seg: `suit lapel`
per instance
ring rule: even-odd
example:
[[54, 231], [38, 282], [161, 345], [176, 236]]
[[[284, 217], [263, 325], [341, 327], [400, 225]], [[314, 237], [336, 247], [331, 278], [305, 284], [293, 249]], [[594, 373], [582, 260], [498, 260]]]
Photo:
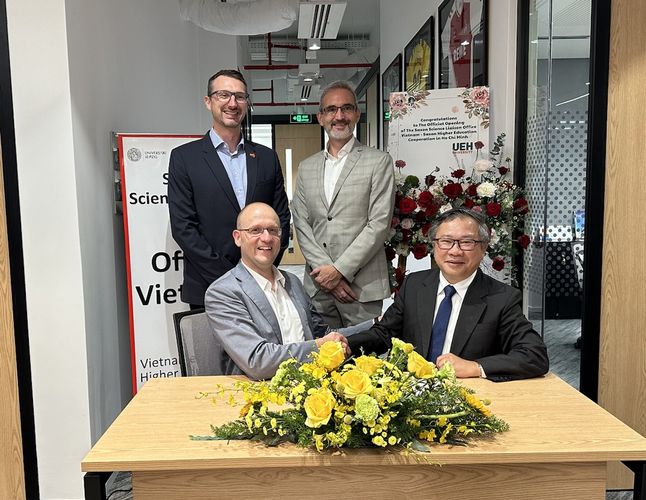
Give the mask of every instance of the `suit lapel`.
[[325, 193], [325, 184], [324, 180], [325, 168], [325, 152], [322, 152], [320, 156], [320, 161], [319, 165], [317, 169], [317, 189], [321, 198], [321, 200], [326, 210], [329, 210], [329, 205]]
[[203, 140], [203, 146], [204, 158], [209, 168], [225, 193], [225, 194], [234, 207], [240, 211], [240, 207], [235, 195], [234, 191], [227, 173], [211, 140], [209, 133], [207, 133]]
[[275, 314], [264, 293], [256, 281], [244, 267], [243, 263], [239, 263], [234, 270], [234, 275], [239, 282], [243, 292], [251, 299], [258, 308], [263, 316], [270, 324], [272, 332], [277, 343], [281, 344], [283, 343], [279, 324]]
[[297, 311], [303, 328], [304, 338], [306, 340], [312, 340], [313, 338], [306, 312], [308, 308], [308, 304], [304, 302], [302, 294], [296, 294], [293, 289], [291, 279], [287, 274], [284, 274], [285, 278], [285, 288], [287, 293], [292, 300]]
[[353, 148], [348, 155], [348, 156], [335, 186], [330, 204], [333, 205], [336, 198], [340, 190], [348, 176], [357, 163], [361, 155], [361, 151], [363, 150], [363, 146], [355, 139], [355, 143]]
[[478, 270], [473, 282], [469, 287], [466, 294], [461, 307], [459, 316], [456, 324], [450, 351], [459, 356], [468, 342], [477, 324], [485, 310], [487, 305], [485, 299], [487, 294], [487, 290], [482, 277], [482, 271]]
[[255, 188], [257, 183], [258, 171], [258, 163], [257, 154], [254, 146], [250, 142], [246, 141], [245, 144], [246, 164], [247, 174], [247, 183], [246, 204], [249, 204], [254, 199], [255, 193]]
[[429, 277], [422, 282], [422, 287], [417, 297], [417, 302], [418, 320], [416, 340], [417, 344], [421, 348], [420, 354], [426, 358], [429, 351], [432, 328], [434, 318], [437, 295], [437, 291], [439, 283], [439, 270], [433, 270]]

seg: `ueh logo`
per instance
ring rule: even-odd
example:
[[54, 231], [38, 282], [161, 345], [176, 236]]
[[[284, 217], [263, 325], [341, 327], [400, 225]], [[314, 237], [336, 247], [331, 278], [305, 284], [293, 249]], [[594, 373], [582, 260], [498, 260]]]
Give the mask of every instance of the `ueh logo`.
[[127, 156], [129, 160], [134, 162], [139, 161], [142, 157], [142, 153], [140, 149], [138, 148], [130, 148], [127, 152]]

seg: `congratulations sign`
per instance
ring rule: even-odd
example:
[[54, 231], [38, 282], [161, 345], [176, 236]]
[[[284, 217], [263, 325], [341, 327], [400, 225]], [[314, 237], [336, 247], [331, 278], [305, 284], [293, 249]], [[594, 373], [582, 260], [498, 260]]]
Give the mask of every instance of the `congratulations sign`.
[[489, 145], [489, 87], [475, 87], [473, 88], [458, 88], [424, 91], [413, 93], [399, 92], [390, 94], [389, 152], [395, 160], [403, 161], [406, 166], [401, 174], [418, 176], [422, 178], [434, 171], [440, 175], [450, 175], [451, 171], [460, 168], [470, 173], [473, 163], [483, 155], [488, 155]]
[[183, 254], [171, 236], [167, 200], [168, 165], [171, 149], [202, 136], [182, 136], [129, 134], [118, 134], [118, 144], [126, 254], [133, 393], [150, 378], [179, 376], [180, 372], [172, 315], [188, 307], [180, 302], [183, 262]]

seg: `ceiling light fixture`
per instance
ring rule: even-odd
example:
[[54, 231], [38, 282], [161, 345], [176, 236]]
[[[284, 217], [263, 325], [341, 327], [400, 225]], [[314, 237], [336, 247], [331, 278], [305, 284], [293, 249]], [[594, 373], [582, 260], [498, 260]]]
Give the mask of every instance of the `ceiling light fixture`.
[[321, 46], [320, 39], [316, 38], [309, 38], [307, 46], [308, 50], [314, 50], [312, 51], [320, 50]]

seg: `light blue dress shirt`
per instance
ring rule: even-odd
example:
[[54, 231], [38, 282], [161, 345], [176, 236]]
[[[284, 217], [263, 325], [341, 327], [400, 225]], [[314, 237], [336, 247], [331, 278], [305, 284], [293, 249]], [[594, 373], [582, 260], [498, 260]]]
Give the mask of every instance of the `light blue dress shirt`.
[[246, 203], [247, 183], [247, 177], [246, 160], [244, 139], [242, 136], [234, 152], [230, 152], [227, 145], [218, 135], [212, 127], [209, 132], [210, 138], [226, 171], [229, 178], [235, 195], [241, 209], [245, 207]]

